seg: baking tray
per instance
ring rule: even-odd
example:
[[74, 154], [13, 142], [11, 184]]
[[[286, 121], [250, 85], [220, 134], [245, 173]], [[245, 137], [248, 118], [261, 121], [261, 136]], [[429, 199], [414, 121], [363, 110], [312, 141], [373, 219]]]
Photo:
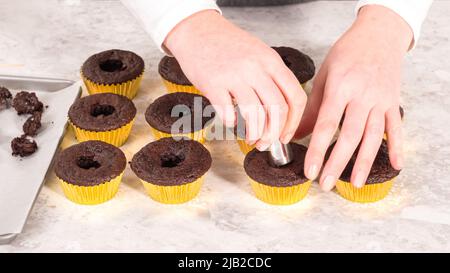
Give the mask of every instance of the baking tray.
[[11, 155], [10, 142], [12, 138], [22, 134], [22, 125], [28, 116], [18, 116], [14, 109], [0, 110], [0, 173], [2, 177], [0, 181], [0, 244], [6, 244], [12, 241], [22, 230], [41, 188], [60, 142], [64, 136], [67, 126], [67, 112], [70, 106], [81, 94], [81, 84], [70, 80], [34, 77], [0, 75], [0, 85], [9, 88], [13, 94], [22, 90], [35, 92], [44, 105], [48, 105], [42, 117], [42, 127], [35, 139], [39, 147], [35, 154], [22, 159]]

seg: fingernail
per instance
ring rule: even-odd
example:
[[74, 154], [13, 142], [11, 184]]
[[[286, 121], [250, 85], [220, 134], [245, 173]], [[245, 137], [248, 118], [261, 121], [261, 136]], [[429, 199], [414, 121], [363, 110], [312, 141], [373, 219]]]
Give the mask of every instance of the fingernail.
[[257, 149], [260, 151], [265, 151], [269, 148], [270, 144], [265, 143], [261, 143], [257, 145]]
[[289, 133], [285, 135], [281, 140], [282, 143], [284, 144], [288, 144], [292, 138], [293, 137], [293, 133]]
[[325, 191], [331, 191], [333, 188], [335, 183], [335, 179], [334, 176], [330, 175], [329, 175], [327, 176], [326, 176], [322, 183], [322, 189]]
[[364, 172], [362, 171], [358, 171], [355, 177], [354, 182], [354, 186], [357, 188], [362, 188], [364, 185], [366, 181], [366, 176]]
[[308, 169], [307, 177], [311, 180], [313, 180], [317, 177], [318, 173], [318, 166], [316, 164], [312, 164], [314, 165], [311, 165]]

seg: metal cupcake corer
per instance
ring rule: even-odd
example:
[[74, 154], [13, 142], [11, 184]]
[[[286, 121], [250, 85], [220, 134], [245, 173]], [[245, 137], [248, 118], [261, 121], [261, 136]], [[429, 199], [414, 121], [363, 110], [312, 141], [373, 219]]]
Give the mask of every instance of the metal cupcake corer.
[[293, 158], [293, 153], [290, 145], [288, 144], [283, 144], [278, 140], [274, 142], [273, 142], [269, 148], [268, 147], [269, 155], [269, 163], [276, 167], [280, 167], [288, 164], [292, 162]]

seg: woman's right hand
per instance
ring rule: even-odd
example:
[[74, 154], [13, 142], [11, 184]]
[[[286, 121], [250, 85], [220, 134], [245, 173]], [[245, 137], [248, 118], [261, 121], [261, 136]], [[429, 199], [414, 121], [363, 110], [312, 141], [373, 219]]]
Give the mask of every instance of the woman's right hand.
[[192, 15], [181, 22], [172, 30], [166, 38], [164, 44], [176, 58], [188, 78], [210, 101], [226, 126], [234, 127], [236, 117], [234, 109], [233, 99], [235, 100], [243, 117], [246, 121], [246, 139], [248, 144], [255, 144], [259, 150], [265, 150], [270, 144], [279, 139], [283, 143], [288, 143], [294, 135], [301, 119], [306, 101], [306, 96], [298, 81], [291, 71], [286, 67], [281, 58], [275, 51], [260, 40], [232, 24], [215, 11], [211, 10], [205, 10]]

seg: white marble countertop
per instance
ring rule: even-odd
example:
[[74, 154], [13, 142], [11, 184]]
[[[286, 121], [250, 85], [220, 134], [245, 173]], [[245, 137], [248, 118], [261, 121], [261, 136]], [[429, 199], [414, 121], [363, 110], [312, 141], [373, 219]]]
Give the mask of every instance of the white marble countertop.
[[[290, 252], [315, 251], [450, 251], [450, 137], [448, 131], [450, 98], [448, 89], [450, 84], [450, 67], [448, 56], [450, 28], [447, 21], [450, 10], [450, 2], [436, 1], [432, 7], [417, 48], [409, 55], [405, 65], [403, 89], [406, 165], [387, 198], [377, 203], [364, 205], [348, 202], [334, 193], [324, 193], [314, 184], [305, 200], [292, 206], [280, 207], [267, 205], [254, 198], [241, 166], [243, 157], [234, 142], [212, 142], [207, 144], [214, 161], [198, 198], [184, 205], [173, 206], [156, 203], [145, 195], [143, 187], [128, 168], [118, 194], [112, 201], [96, 206], [80, 206], [72, 203], [65, 198], [52, 175], [43, 188], [22, 234], [9, 245], [0, 246], [0, 252], [45, 251], [239, 251], [247, 252], [260, 251]], [[0, 74], [36, 75], [77, 79], [79, 68], [84, 60], [95, 52], [112, 48], [121, 48], [135, 51], [146, 60], [146, 71], [142, 88], [135, 102], [140, 114], [129, 141], [125, 147], [128, 159], [151, 138], [144, 122], [142, 112], [151, 101], [165, 92], [155, 69], [162, 55], [139, 26], [118, 1], [61, 0], [19, 1], [0, 0]], [[244, 28], [253, 32], [271, 45], [286, 45], [299, 48], [310, 54], [318, 66], [330, 45], [351, 22], [353, 17], [353, 2], [336, 1], [332, 2], [318, 2], [274, 8], [225, 8], [223, 14]], [[64, 147], [75, 142], [70, 133], [63, 142]], [[137, 136], [148, 135], [148, 139]]]

